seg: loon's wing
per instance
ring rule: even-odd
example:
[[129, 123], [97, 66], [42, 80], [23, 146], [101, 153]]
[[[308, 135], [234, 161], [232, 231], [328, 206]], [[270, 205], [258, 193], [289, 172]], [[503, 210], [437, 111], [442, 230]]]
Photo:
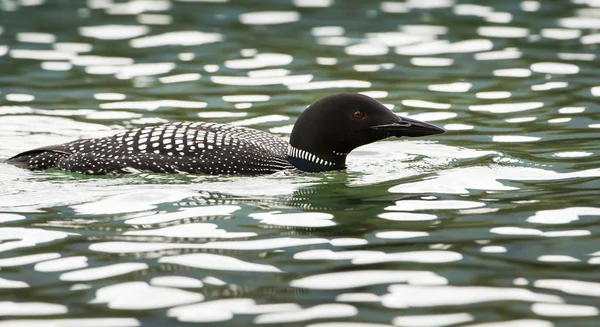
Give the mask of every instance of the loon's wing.
[[150, 127], [133, 129], [110, 137], [80, 140], [58, 146], [37, 149], [20, 154], [13, 158], [21, 158], [19, 165], [35, 169], [55, 167], [63, 170], [87, 174], [127, 173], [142, 171], [176, 173], [176, 172], [210, 174], [264, 174], [294, 168], [285, 158], [288, 142], [268, 133], [242, 127], [209, 123], [174, 123]]

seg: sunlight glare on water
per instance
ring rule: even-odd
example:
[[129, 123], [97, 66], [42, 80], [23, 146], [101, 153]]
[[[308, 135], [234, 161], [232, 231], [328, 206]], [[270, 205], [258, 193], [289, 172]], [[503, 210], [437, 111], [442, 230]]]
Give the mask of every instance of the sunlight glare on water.
[[437, 326], [503, 327], [596, 326], [600, 314], [596, 299], [600, 294], [595, 268], [600, 262], [600, 248], [595, 240], [600, 231], [600, 142], [600, 77], [597, 65], [600, 23], [597, 0], [472, 2], [454, 0], [360, 1], [304, 0], [247, 3], [224, 0], [98, 0], [67, 2], [25, 0], [0, 3], [0, 160], [29, 149], [84, 138], [105, 137], [126, 129], [179, 121], [203, 121], [251, 127], [289, 139], [298, 115], [316, 99], [338, 92], [358, 92], [374, 98], [399, 115], [430, 122], [446, 129], [447, 133], [419, 139], [391, 139], [363, 146], [348, 155], [347, 170], [312, 174], [284, 172], [258, 177], [139, 174], [116, 176], [86, 176], [54, 170], [32, 172], [0, 162], [0, 291], [0, 326], [86, 326], [109, 327], [148, 326], [249, 326], [253, 325], [330, 327]]

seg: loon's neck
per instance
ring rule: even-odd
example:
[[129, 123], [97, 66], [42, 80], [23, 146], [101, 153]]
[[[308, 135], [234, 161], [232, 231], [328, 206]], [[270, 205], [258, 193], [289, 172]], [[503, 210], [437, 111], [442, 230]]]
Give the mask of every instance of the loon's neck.
[[293, 145], [288, 145], [287, 157], [286, 159], [299, 170], [310, 172], [315, 172], [335, 170], [346, 169], [345, 163], [346, 157], [348, 153], [333, 152], [327, 153], [314, 153], [291, 146]]

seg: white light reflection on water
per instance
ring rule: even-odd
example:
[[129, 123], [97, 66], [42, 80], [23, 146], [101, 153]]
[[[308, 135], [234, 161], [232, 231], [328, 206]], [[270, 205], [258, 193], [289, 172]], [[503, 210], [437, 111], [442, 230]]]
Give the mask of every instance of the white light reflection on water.
[[[596, 80], [597, 11], [592, 1], [554, 2], [508, 0], [507, 4], [480, 4], [443, 0], [345, 4], [341, 1], [305, 0], [255, 7], [224, 0], [150, 1], [91, 0], [81, 5], [43, 3], [38, 0], [0, 1], [0, 8], [16, 18], [1, 28], [0, 56], [9, 61], [1, 76], [8, 89], [1, 91], [0, 160], [26, 149], [88, 137], [110, 135], [125, 128], [183, 120], [226, 122], [270, 131], [288, 139], [298, 113], [321, 96], [336, 92], [360, 92], [376, 98], [400, 115], [439, 123], [448, 133], [423, 139], [387, 140], [359, 148], [347, 157], [348, 171], [316, 174], [277, 174], [265, 177], [163, 176], [145, 173], [118, 177], [82, 176], [53, 171], [33, 173], [0, 163], [0, 248], [0, 287], [26, 299], [4, 304], [10, 310], [23, 303], [32, 319], [1, 321], [0, 326], [135, 326], [155, 323], [156, 314], [167, 324], [206, 322], [210, 324], [303, 324], [323, 327], [444, 326], [449, 324], [479, 326], [547, 326], [579, 323], [593, 325], [599, 312], [592, 304], [598, 288], [590, 271], [600, 262], [600, 249], [594, 245], [599, 210], [592, 197], [598, 173], [594, 134], [600, 127], [595, 116], [600, 87]], [[31, 25], [31, 7], [37, 5], [38, 24], [64, 6], [72, 9], [59, 24]], [[70, 310], [45, 317], [57, 305]], [[96, 294], [93, 304], [64, 305], [89, 300]], [[98, 309], [108, 316], [136, 318], [99, 318]]]
[[145, 34], [149, 32], [149, 27], [142, 25], [101, 25], [97, 26], [90, 26], [80, 27], [79, 32], [82, 36], [99, 39], [106, 40], [119, 40], [128, 39], [140, 36]]
[[558, 53], [557, 55], [559, 59], [566, 60], [574, 60], [589, 61], [593, 61], [596, 57], [596, 55], [592, 53]]
[[428, 85], [428, 89], [432, 91], [443, 92], [455, 92], [462, 93], [467, 92], [471, 89], [472, 85], [471, 83], [461, 82], [454, 82], [456, 83], [446, 84], [438, 84]]
[[411, 213], [403, 212], [388, 212], [377, 215], [380, 218], [396, 221], [423, 221], [434, 220], [438, 218], [436, 215], [428, 214]]
[[268, 115], [266, 116], [262, 116], [243, 120], [239, 120], [234, 123], [232, 123], [232, 125], [243, 126], [248, 126], [271, 122], [277, 122], [286, 121], [290, 119], [290, 117], [281, 115]]
[[564, 237], [585, 236], [590, 235], [590, 231], [584, 230], [576, 230], [554, 231], [549, 231], [545, 232], [541, 230], [532, 228], [526, 228], [506, 226], [507, 227], [499, 227], [493, 228], [489, 231], [494, 234], [507, 235], [535, 236], [558, 237]]
[[435, 34], [444, 34], [445, 31], [431, 30], [432, 26], [403, 26], [404, 32], [391, 32], [369, 33], [366, 34], [367, 38], [364, 44], [373, 43], [389, 47], [394, 47], [417, 43], [431, 41], [435, 39]]
[[100, 104], [100, 108], [105, 109], [131, 109], [156, 110], [160, 108], [187, 108], [198, 109], [207, 107], [207, 102], [195, 101], [165, 100], [155, 100], [153, 101], [130, 101], [114, 102], [104, 103]]
[[323, 36], [340, 36], [344, 34], [344, 28], [340, 26], [318, 26], [320, 27], [315, 27], [311, 29], [311, 34], [318, 37]]
[[568, 82], [548, 82], [543, 84], [533, 85], [532, 84], [531, 89], [535, 91], [543, 91], [555, 89], [560, 88], [564, 88], [568, 86]]
[[382, 255], [386, 253], [379, 251], [368, 251], [364, 250], [348, 251], [344, 251], [336, 252], [329, 250], [307, 250], [309, 251], [298, 252], [293, 255], [294, 259], [303, 260], [347, 260], [354, 259], [360, 257], [369, 257], [373, 255]]
[[293, 4], [298, 7], [307, 7], [318, 8], [327, 7], [331, 6], [334, 2], [334, 0], [293, 0]]
[[18, 302], [4, 301], [0, 303], [0, 316], [25, 316], [48, 315], [58, 315], [67, 313], [68, 311], [67, 307], [63, 305], [57, 304], [37, 302]]
[[58, 253], [42, 253], [38, 254], [7, 258], [0, 259], [0, 267], [11, 267], [31, 264], [32, 263], [59, 258], [61, 255]]
[[125, 57], [108, 57], [93, 55], [81, 55], [73, 58], [70, 62], [74, 65], [81, 66], [111, 66], [130, 65], [134, 63], [133, 59]]
[[510, 68], [506, 69], [499, 69], [494, 71], [493, 74], [494, 76], [505, 77], [514, 77], [521, 78], [528, 77], [532, 74], [530, 70], [525, 68]]
[[257, 264], [240, 260], [235, 258], [222, 255], [203, 253], [196, 253], [192, 254], [186, 254], [174, 256], [166, 256], [162, 257], [157, 261], [160, 263], [164, 263], [177, 264], [197, 268], [213, 270], [238, 271], [265, 272], [281, 272], [280, 269], [271, 265], [261, 264]]
[[254, 58], [228, 60], [224, 62], [225, 67], [233, 69], [255, 69], [268, 67], [273, 66], [282, 66], [290, 64], [293, 60], [293, 57], [287, 54], [275, 53], [262, 53], [252, 57]]
[[22, 281], [12, 280], [0, 277], [0, 288], [3, 289], [9, 289], [24, 288], [28, 288], [29, 284]]
[[265, 313], [256, 317], [254, 321], [259, 324], [266, 324], [305, 321], [308, 320], [345, 317], [351, 317], [358, 314], [358, 309], [352, 305], [346, 304], [321, 304], [308, 308], [285, 312]]
[[368, 88], [371, 86], [371, 82], [359, 80], [335, 80], [333, 81], [318, 81], [310, 82], [303, 84], [293, 84], [286, 86], [291, 90], [308, 90], [340, 88]]
[[309, 82], [313, 79], [313, 75], [309, 74], [304, 74], [302, 75], [276, 76], [274, 77], [254, 77], [236, 76], [211, 76], [211, 80], [213, 83], [226, 85], [239, 86], [257, 86], [276, 85], [281, 84], [286, 85], [305, 84]]
[[387, 46], [374, 43], [360, 43], [353, 45], [349, 46], [344, 49], [345, 53], [349, 55], [362, 56], [379, 56], [387, 54], [389, 50]]
[[567, 224], [576, 221], [580, 220], [580, 216], [600, 216], [600, 208], [586, 207], [569, 207], [571, 208], [566, 208], [551, 210], [544, 210], [538, 211], [535, 215], [528, 218], [527, 219], [528, 222], [540, 224]]
[[443, 128], [449, 131], [453, 131], [470, 130], [474, 129], [474, 126], [465, 124], [447, 124], [443, 126]]
[[445, 263], [459, 261], [463, 259], [463, 257], [460, 253], [449, 251], [407, 251], [409, 252], [389, 253], [384, 253], [377, 255], [367, 256], [360, 256], [352, 259], [352, 264], [369, 264], [389, 262], [405, 262], [428, 263]]
[[600, 296], [600, 283], [594, 282], [583, 281], [564, 279], [539, 279], [534, 282], [534, 286], [538, 288], [547, 289], [558, 290], [570, 294], [588, 296], [594, 296], [592, 297]]
[[296, 21], [300, 20], [300, 14], [295, 11], [264, 11], [262, 12], [250, 12], [244, 13], [239, 16], [239, 19], [242, 24], [251, 25], [273, 25], [296, 22]]
[[337, 295], [335, 300], [338, 302], [379, 302], [380, 300], [379, 296], [376, 295], [371, 293], [340, 293], [342, 294]]
[[557, 74], [574, 74], [578, 73], [580, 69], [577, 65], [571, 64], [562, 63], [546, 62], [541, 62], [539, 63], [535, 63], [530, 66], [531, 70], [538, 73]]
[[529, 102], [525, 103], [500, 103], [481, 105], [472, 105], [468, 108], [473, 111], [486, 111], [492, 113], [509, 113], [525, 111], [536, 109], [543, 107], [544, 103], [542, 102]]
[[69, 52], [84, 53], [92, 51], [93, 47], [93, 45], [88, 43], [74, 42], [55, 42], [57, 43], [53, 43], [53, 48], [58, 51]]
[[87, 257], [83, 256], [74, 256], [72, 257], [67, 257], [51, 260], [46, 261], [38, 263], [34, 266], [34, 270], [38, 271], [49, 272], [70, 270], [82, 268], [86, 268], [88, 265], [87, 261], [88, 261]]
[[173, 189], [167, 192], [160, 190], [149, 190], [147, 191], [138, 191], [106, 197], [102, 200], [71, 206], [74, 211], [81, 214], [110, 214], [141, 211], [155, 209], [157, 205], [161, 203], [180, 200], [195, 195], [193, 192], [186, 192], [182, 191], [176, 192]]
[[531, 309], [534, 313], [542, 316], [551, 317], [575, 317], [596, 316], [600, 314], [598, 308], [591, 306], [579, 305], [565, 304], [543, 303], [536, 303], [532, 305]]
[[473, 324], [467, 325], [464, 327], [518, 327], [522, 326], [535, 327], [555, 327], [552, 323], [547, 321], [534, 319], [520, 319], [518, 320], [513, 320], [497, 322], [492, 322], [477, 324]]
[[486, 26], [477, 28], [477, 33], [482, 36], [490, 37], [505, 38], [520, 38], [525, 37], [529, 34], [529, 30], [525, 28], [514, 27], [502, 26]]
[[144, 24], [151, 25], [168, 25], [172, 23], [173, 19], [172, 17], [168, 15], [156, 14], [141, 14], [137, 16], [137, 21], [141, 24], [146, 25]]
[[30, 319], [8, 320], [0, 322], [0, 326], [5, 327], [45, 327], [49, 326], [64, 327], [80, 326], [107, 327], [135, 327], [140, 326], [139, 320], [132, 318], [111, 318], [96, 317], [92, 318], [83, 318], [61, 319]]
[[18, 214], [12, 214], [4, 213], [0, 213], [0, 223], [4, 223], [6, 222], [22, 220], [26, 219], [26, 217], [22, 215]]
[[474, 39], [472, 40], [468, 40], [451, 43], [445, 40], [439, 40], [421, 43], [413, 45], [401, 46], [395, 48], [396, 54], [408, 56], [423, 56], [454, 53], [468, 53], [485, 51], [493, 49], [493, 44], [490, 40], [484, 39]]
[[386, 207], [385, 210], [398, 211], [409, 211], [424, 210], [457, 209], [478, 208], [486, 205], [484, 203], [471, 201], [445, 200], [436, 200], [432, 201], [426, 200], [403, 200], [401, 201], [396, 201], [396, 205]]
[[489, 60], [499, 60], [516, 59], [521, 58], [522, 52], [517, 49], [513, 48], [508, 48], [502, 50], [482, 52], [476, 53], [474, 56], [476, 60], [484, 61]]
[[507, 249], [505, 247], [501, 246], [484, 246], [479, 250], [483, 253], [503, 253], [507, 252]]
[[372, 285], [402, 282], [411, 284], [428, 285], [443, 285], [447, 283], [446, 279], [431, 272], [427, 271], [408, 271], [370, 270], [353, 271], [329, 273], [314, 275], [294, 280], [289, 285], [301, 288], [322, 290], [343, 289], [362, 287]]
[[381, 300], [383, 306], [391, 308], [422, 307], [461, 305], [494, 301], [509, 301], [538, 302], [561, 303], [564, 301], [558, 296], [533, 292], [529, 290], [517, 288], [481, 287], [472, 286], [466, 287], [441, 285], [437, 286], [425, 285], [403, 285], [400, 284], [388, 286], [389, 293], [382, 296]]
[[309, 227], [324, 227], [337, 225], [333, 220], [332, 222], [333, 215], [325, 213], [291, 213], [285, 214], [278, 211], [273, 212], [253, 213], [248, 216], [258, 220], [263, 224], [282, 226]]
[[401, 231], [397, 230], [395, 231], [379, 232], [374, 235], [378, 238], [385, 239], [409, 239], [428, 236], [429, 235], [427, 232], [413, 231]]
[[172, 5], [170, 1], [164, 0], [155, 0], [151, 1], [132, 1], [121, 3], [113, 3], [105, 7], [107, 13], [113, 15], [135, 15], [147, 12], [165, 11], [171, 9]]
[[405, 13], [409, 11], [408, 7], [405, 3], [399, 2], [383, 1], [380, 6], [382, 11], [388, 13]]
[[72, 235], [79, 235], [75, 233], [68, 233], [60, 231], [56, 231], [33, 228], [11, 227], [0, 227], [0, 248], [0, 252], [8, 251], [24, 247], [32, 247], [37, 244], [51, 242], [57, 240], [64, 239]]
[[395, 326], [406, 327], [412, 327], [416, 326], [423, 327], [439, 327], [452, 325], [456, 324], [469, 322], [475, 319], [471, 314], [465, 313], [452, 313], [450, 314], [420, 315], [413, 315], [401, 316], [394, 318], [393, 323]]
[[543, 262], [579, 262], [582, 261], [578, 259], [570, 256], [564, 255], [542, 255], [537, 258], [538, 261]]
[[422, 108], [437, 109], [450, 109], [451, 105], [450, 104], [442, 103], [437, 103], [423, 100], [419, 100], [407, 99], [406, 100], [402, 100], [402, 105], [412, 107]]
[[12, 93], [8, 93], [10, 94], [6, 94], [5, 97], [7, 101], [16, 102], [30, 102], [34, 100], [35, 98], [35, 96], [28, 94]]
[[95, 95], [94, 93], [94, 98], [98, 100], [107, 100], [116, 101], [123, 100], [127, 97], [126, 96], [125, 94], [117, 93], [96, 93]]
[[178, 288], [200, 288], [204, 286], [204, 284], [201, 280], [189, 277], [183, 276], [161, 276], [159, 277], [155, 277], [150, 280], [150, 284], [153, 286], [158, 286]]
[[577, 29], [571, 29], [551, 28], [545, 28], [540, 31], [540, 35], [547, 38], [563, 40], [569, 39], [573, 39], [577, 38], [581, 35], [581, 31]]
[[549, 170], [545, 170], [537, 168], [515, 167], [491, 166], [489, 167], [471, 167], [463, 169], [453, 169], [445, 171], [439, 173], [437, 177], [427, 180], [417, 182], [401, 184], [390, 188], [389, 191], [395, 193], [434, 193], [457, 194], [468, 194], [470, 190], [516, 190], [516, 187], [505, 185], [498, 180], [521, 180], [525, 181], [562, 180], [580, 177], [600, 177], [600, 169], [593, 169], [576, 172], [566, 173], [560, 173]]
[[[192, 223], [190, 224], [186, 224], [171, 226], [153, 230], [154, 229], [136, 230], [125, 232], [124, 235], [145, 235], [171, 237], [182, 237], [205, 238], [241, 238], [257, 236], [257, 234], [253, 232], [228, 232], [222, 229], [219, 229], [217, 225], [209, 223]], [[191, 214], [187, 214], [183, 217], [198, 217], [204, 215], [208, 215], [213, 216], [213, 214], [207, 214], [205, 210], [202, 215]], [[160, 222], [165, 222], [165, 220], [160, 220]], [[143, 224], [148, 222], [144, 220]], [[151, 222], [155, 222], [158, 220], [154, 220]], [[138, 222], [142, 222], [139, 219]]]
[[89, 302], [92, 303], [106, 303], [109, 308], [124, 310], [143, 310], [163, 308], [190, 303], [202, 301], [205, 297], [198, 293], [167, 287], [151, 286], [144, 282], [125, 282], [100, 288], [96, 292], [96, 297]]
[[495, 142], [514, 143], [529, 142], [533, 142], [537, 141], [541, 139], [540, 137], [529, 136], [509, 135], [497, 135], [492, 137], [492, 141]]
[[222, 97], [223, 100], [227, 102], [260, 102], [269, 101], [270, 97], [267, 95], [227, 95]]
[[265, 304], [258, 304], [253, 299], [241, 298], [235, 299], [227, 299], [211, 301], [200, 303], [180, 306], [170, 309], [167, 313], [168, 317], [173, 317], [182, 322], [203, 323], [225, 321], [231, 320], [235, 314], [256, 314], [286, 311], [297, 311], [302, 309], [297, 304], [291, 303]]
[[253, 78], [264, 78], [279, 77], [286, 76], [290, 74], [290, 71], [286, 69], [278, 68], [264, 68], [266, 69], [261, 69], [251, 70], [247, 72], [248, 77]]
[[511, 123], [520, 123], [534, 121], [538, 118], [535, 117], [519, 117], [515, 118], [505, 119], [506, 122]]
[[554, 155], [552, 156], [563, 158], [570, 158], [587, 157], [592, 155], [594, 154], [590, 152], [580, 151], [570, 151], [566, 152], [560, 152], [554, 153]]
[[168, 76], [160, 77], [159, 79], [161, 82], [166, 84], [175, 83], [194, 81], [199, 79], [201, 78], [201, 74], [195, 73], [188, 73], [186, 74], [181, 74]]
[[451, 66], [454, 62], [454, 60], [450, 58], [445, 58], [427, 57], [423, 57], [419, 58], [418, 57], [414, 58], [411, 58], [410, 63], [416, 66], [431, 67], [440, 67]]
[[17, 41], [27, 43], [51, 43], [55, 42], [56, 38], [55, 35], [47, 33], [38, 33], [24, 32], [20, 32], [22, 33], [17, 33], [16, 36]]

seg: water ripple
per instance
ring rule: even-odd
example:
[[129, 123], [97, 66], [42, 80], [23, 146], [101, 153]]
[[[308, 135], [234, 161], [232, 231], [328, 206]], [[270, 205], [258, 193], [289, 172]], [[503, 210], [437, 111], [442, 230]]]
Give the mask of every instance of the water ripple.
[[594, 1], [506, 1], [499, 4], [447, 0], [365, 1], [298, 0], [268, 4], [215, 0], [91, 0], [84, 3], [24, 0], [0, 2], [0, 57], [6, 65], [0, 65], [0, 161], [27, 149], [84, 138], [107, 136], [123, 130], [174, 121], [203, 121], [248, 126], [289, 138], [298, 115], [315, 100], [334, 92], [358, 92], [376, 98], [397, 115], [435, 122], [448, 132], [423, 139], [390, 139], [360, 147], [348, 155], [346, 171], [315, 174], [284, 173], [255, 177], [136, 174], [125, 176], [83, 176], [56, 171], [32, 172], [0, 163], [0, 289], [6, 290], [0, 306], [1, 326], [137, 326], [194, 323], [220, 325], [394, 326], [596, 326], [599, 313], [594, 301], [600, 293], [594, 268], [600, 263], [597, 193], [599, 173], [597, 45], [600, 41], [598, 10]]

